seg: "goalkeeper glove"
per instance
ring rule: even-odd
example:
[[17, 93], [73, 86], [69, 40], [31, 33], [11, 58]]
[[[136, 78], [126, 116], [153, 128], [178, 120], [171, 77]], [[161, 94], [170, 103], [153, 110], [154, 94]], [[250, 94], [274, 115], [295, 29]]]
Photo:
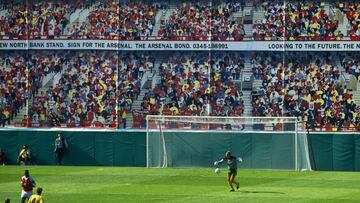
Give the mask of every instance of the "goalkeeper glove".
[[217, 166], [218, 164], [217, 160], [216, 162], [215, 160], [214, 165]]
[[237, 160], [240, 162], [244, 161], [241, 159], [243, 158], [238, 157]]

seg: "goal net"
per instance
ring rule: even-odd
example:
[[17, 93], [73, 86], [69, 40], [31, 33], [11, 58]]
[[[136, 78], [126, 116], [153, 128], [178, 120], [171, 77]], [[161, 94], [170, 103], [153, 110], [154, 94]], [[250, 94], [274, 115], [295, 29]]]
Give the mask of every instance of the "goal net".
[[240, 166], [241, 168], [258, 169], [279, 169], [302, 170], [311, 170], [308, 147], [307, 136], [297, 119], [292, 117], [279, 117], [275, 118], [261, 117], [231, 117], [187, 116], [157, 116], [149, 115], [147, 118], [146, 141], [146, 151], [147, 167], [211, 167], [213, 162], [223, 157], [226, 151], [231, 151], [234, 156], [238, 156], [243, 158], [243, 162]]

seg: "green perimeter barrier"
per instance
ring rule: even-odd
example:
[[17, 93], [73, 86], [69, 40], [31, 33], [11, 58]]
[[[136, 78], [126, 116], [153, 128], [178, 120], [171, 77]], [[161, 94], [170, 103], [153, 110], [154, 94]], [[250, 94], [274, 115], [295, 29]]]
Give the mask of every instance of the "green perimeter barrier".
[[[141, 131], [61, 131], [69, 144], [69, 148], [63, 160], [63, 165], [88, 166], [92, 165], [113, 166], [138, 166], [142, 167], [146, 166], [146, 132]], [[254, 159], [247, 159], [243, 166], [251, 168], [293, 168], [292, 164], [294, 156], [287, 154], [292, 152], [292, 146], [286, 145], [289, 141], [283, 141], [285, 137], [276, 135], [268, 136], [273, 133], [263, 133], [256, 136], [246, 133], [243, 135], [217, 138], [225, 141], [215, 146], [216, 150], [211, 152], [211, 156], [205, 155], [204, 160], [211, 162], [213, 158], [218, 158], [229, 145], [234, 154], [246, 157], [251, 153], [253, 157], [257, 157], [263, 161], [254, 163]], [[316, 170], [329, 171], [360, 171], [360, 133], [311, 133], [308, 138], [309, 143], [310, 157]], [[0, 148], [3, 148], [9, 160], [9, 164], [16, 164], [16, 160], [23, 144], [28, 144], [34, 158], [34, 162], [38, 165], [55, 165], [54, 142], [58, 131], [41, 130], [0, 130], [0, 131]], [[209, 146], [207, 139], [200, 139], [206, 145], [198, 149], [208, 151], [214, 146]], [[179, 137], [174, 136], [172, 142], [178, 141]], [[181, 152], [181, 143], [173, 146], [177, 146]], [[216, 135], [206, 136], [212, 140]], [[204, 166], [210, 166], [210, 164], [206, 165], [200, 164]], [[274, 148], [274, 143], [278, 146]], [[274, 161], [269, 162], [270, 158]]]
[[310, 133], [309, 140], [310, 151], [310, 155], [313, 161], [313, 166], [316, 170], [327, 171], [360, 171], [360, 133]]
[[[96, 166], [100, 165], [105, 166], [146, 166], [145, 148], [146, 150], [145, 136], [145, 132], [127, 132], [115, 131], [111, 132], [107, 131], [77, 131], [73, 132], [67, 131], [62, 131], [63, 136], [65, 137], [69, 145], [68, 149], [63, 159], [63, 165], [88, 166]], [[27, 144], [33, 157], [34, 163], [38, 165], [55, 165], [54, 143], [57, 136], [57, 131], [47, 131], [41, 130], [37, 131], [29, 130], [0, 130], [0, 148], [4, 149], [8, 159], [9, 164], [16, 164], [17, 157], [21, 149], [22, 145]]]

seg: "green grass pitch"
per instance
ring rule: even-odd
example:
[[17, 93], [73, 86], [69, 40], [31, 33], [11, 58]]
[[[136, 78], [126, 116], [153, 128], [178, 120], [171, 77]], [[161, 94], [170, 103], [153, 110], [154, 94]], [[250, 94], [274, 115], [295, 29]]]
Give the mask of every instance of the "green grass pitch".
[[0, 202], [4, 201], [5, 197], [9, 197], [12, 202], [19, 202], [21, 189], [20, 184], [20, 179], [25, 168], [29, 169], [38, 186], [43, 187], [44, 191], [43, 195], [47, 203], [106, 202], [220, 202], [259, 202], [263, 203], [274, 202], [312, 202], [316, 203], [323, 202], [360, 202], [360, 173], [352, 172], [307, 172], [260, 170], [239, 170], [238, 177], [241, 186], [238, 191], [230, 193], [226, 181], [226, 169], [222, 169], [222, 172], [218, 175], [214, 173], [214, 169], [157, 169], [114, 167], [67, 167], [45, 166], [22, 167], [16, 166], [1, 166], [0, 171]]

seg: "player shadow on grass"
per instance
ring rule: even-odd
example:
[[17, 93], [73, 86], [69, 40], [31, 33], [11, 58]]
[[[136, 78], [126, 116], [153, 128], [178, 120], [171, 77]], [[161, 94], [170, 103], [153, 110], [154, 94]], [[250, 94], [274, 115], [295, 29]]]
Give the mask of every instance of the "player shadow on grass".
[[262, 193], [277, 194], [286, 194], [282, 192], [277, 192], [267, 191], [239, 191], [242, 193]]

